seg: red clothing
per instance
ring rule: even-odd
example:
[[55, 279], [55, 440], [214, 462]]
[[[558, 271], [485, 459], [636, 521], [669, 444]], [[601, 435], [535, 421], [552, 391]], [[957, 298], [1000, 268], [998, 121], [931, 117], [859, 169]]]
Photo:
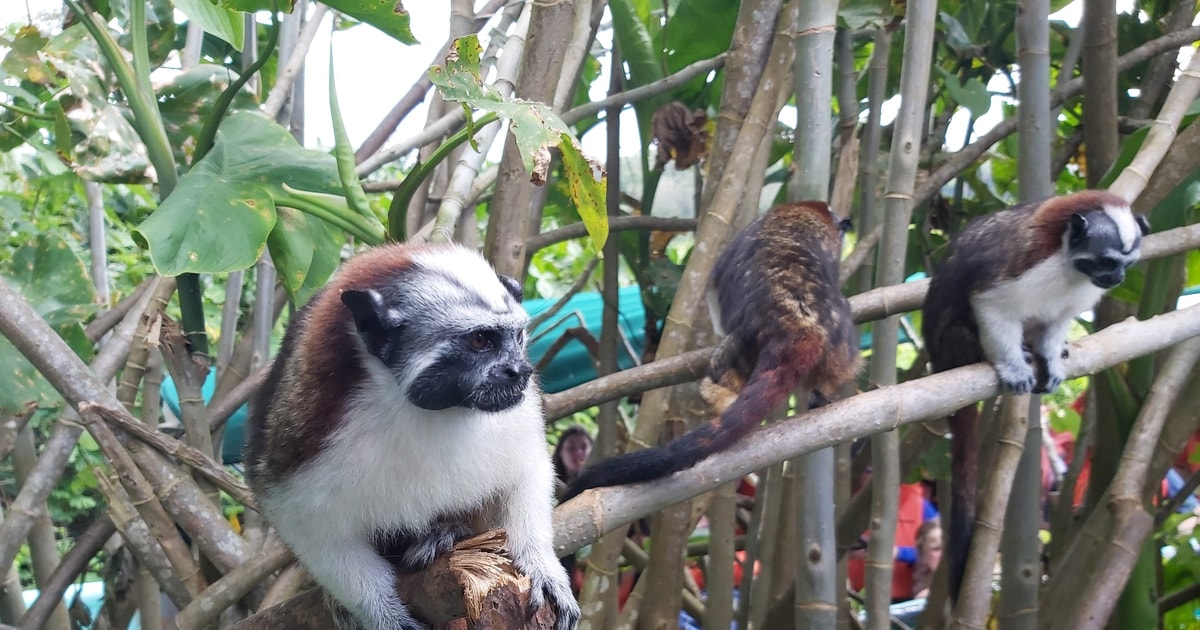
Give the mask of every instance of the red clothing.
[[[899, 489], [899, 499], [898, 514], [894, 545], [915, 547], [918, 530], [923, 520], [923, 485], [919, 483], [901, 485]], [[893, 600], [904, 600], [911, 599], [913, 595], [913, 566], [905, 562], [895, 561], [893, 569], [892, 591], [891, 596]], [[848, 558], [847, 563], [847, 575], [851, 588], [857, 591], [862, 589], [865, 583], [865, 560], [861, 558]]]

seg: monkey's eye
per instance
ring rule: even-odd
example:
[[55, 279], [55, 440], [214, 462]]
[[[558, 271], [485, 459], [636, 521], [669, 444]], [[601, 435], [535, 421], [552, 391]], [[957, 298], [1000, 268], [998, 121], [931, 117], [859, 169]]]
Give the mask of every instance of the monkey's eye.
[[466, 335], [465, 341], [470, 348], [478, 352], [487, 351], [493, 347], [493, 340], [491, 335], [486, 331], [472, 331]]
[[1096, 267], [1102, 271], [1114, 271], [1120, 266], [1120, 262], [1118, 260], [1111, 258], [1099, 258], [1096, 262]]

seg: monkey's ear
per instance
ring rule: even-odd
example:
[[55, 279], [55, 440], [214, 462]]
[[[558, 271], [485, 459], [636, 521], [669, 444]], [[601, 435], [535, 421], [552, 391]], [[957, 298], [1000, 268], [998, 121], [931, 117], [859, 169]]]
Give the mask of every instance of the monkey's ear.
[[517, 302], [521, 302], [523, 299], [523, 286], [513, 277], [501, 274], [497, 274], [498, 279], [508, 292]]
[[1146, 216], [1142, 214], [1135, 214], [1134, 216], [1137, 223], [1143, 236], [1148, 235], [1151, 231], [1151, 226]]
[[396, 310], [386, 306], [380, 293], [371, 289], [364, 290], [344, 290], [341, 294], [342, 301], [352, 313], [357, 330], [369, 353], [387, 363], [393, 345], [389, 331], [399, 327], [402, 322]]
[[352, 312], [358, 331], [383, 330], [396, 327], [400, 324], [394, 310], [388, 308], [384, 305], [382, 296], [376, 291], [371, 289], [364, 290], [344, 290], [341, 294], [342, 303]]
[[1070, 217], [1069, 236], [1068, 242], [1072, 246], [1077, 246], [1086, 241], [1087, 237], [1088, 221], [1082, 214], [1074, 213]]

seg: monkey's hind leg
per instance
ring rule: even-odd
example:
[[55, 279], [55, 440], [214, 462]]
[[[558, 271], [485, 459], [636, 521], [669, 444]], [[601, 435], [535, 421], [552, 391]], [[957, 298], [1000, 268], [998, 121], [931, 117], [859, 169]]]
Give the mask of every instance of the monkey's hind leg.
[[293, 546], [306, 568], [323, 587], [329, 599], [336, 601], [341, 606], [328, 608], [340, 630], [428, 630], [428, 626], [415, 618], [397, 594], [394, 570], [366, 539], [339, 538], [334, 540], [328, 538], [305, 545], [298, 544]]

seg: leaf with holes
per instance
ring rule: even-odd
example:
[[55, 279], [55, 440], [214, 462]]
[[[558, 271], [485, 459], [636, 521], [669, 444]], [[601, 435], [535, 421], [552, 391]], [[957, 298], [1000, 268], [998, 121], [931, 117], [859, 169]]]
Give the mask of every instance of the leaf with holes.
[[564, 156], [564, 166], [572, 197], [598, 251], [607, 238], [607, 218], [604, 206], [606, 179], [600, 164], [584, 155], [570, 129], [550, 107], [542, 103], [504, 97], [482, 81], [479, 69], [481, 48], [477, 38], [471, 35], [456, 39], [444, 66], [433, 66], [427, 73], [446, 99], [463, 103], [470, 125], [472, 120], [469, 106], [491, 112], [510, 121], [510, 130], [515, 139], [532, 182], [538, 185], [546, 184], [551, 162], [551, 148], [559, 148]]
[[[155, 212], [134, 231], [135, 237], [150, 250], [151, 260], [160, 274], [175, 275], [186, 272], [217, 273], [247, 268], [259, 258], [273, 229], [289, 229], [289, 223], [277, 224], [277, 206], [294, 208], [317, 216], [340, 228], [350, 230], [371, 244], [382, 241], [383, 225], [354, 214], [345, 204], [334, 158], [325, 152], [302, 149], [286, 129], [256, 114], [233, 113], [221, 124], [212, 150], [181, 178], [177, 187]], [[295, 269], [280, 268], [281, 273], [294, 278]], [[303, 262], [303, 276], [307, 277], [310, 262]], [[279, 243], [294, 242], [283, 237]]]

